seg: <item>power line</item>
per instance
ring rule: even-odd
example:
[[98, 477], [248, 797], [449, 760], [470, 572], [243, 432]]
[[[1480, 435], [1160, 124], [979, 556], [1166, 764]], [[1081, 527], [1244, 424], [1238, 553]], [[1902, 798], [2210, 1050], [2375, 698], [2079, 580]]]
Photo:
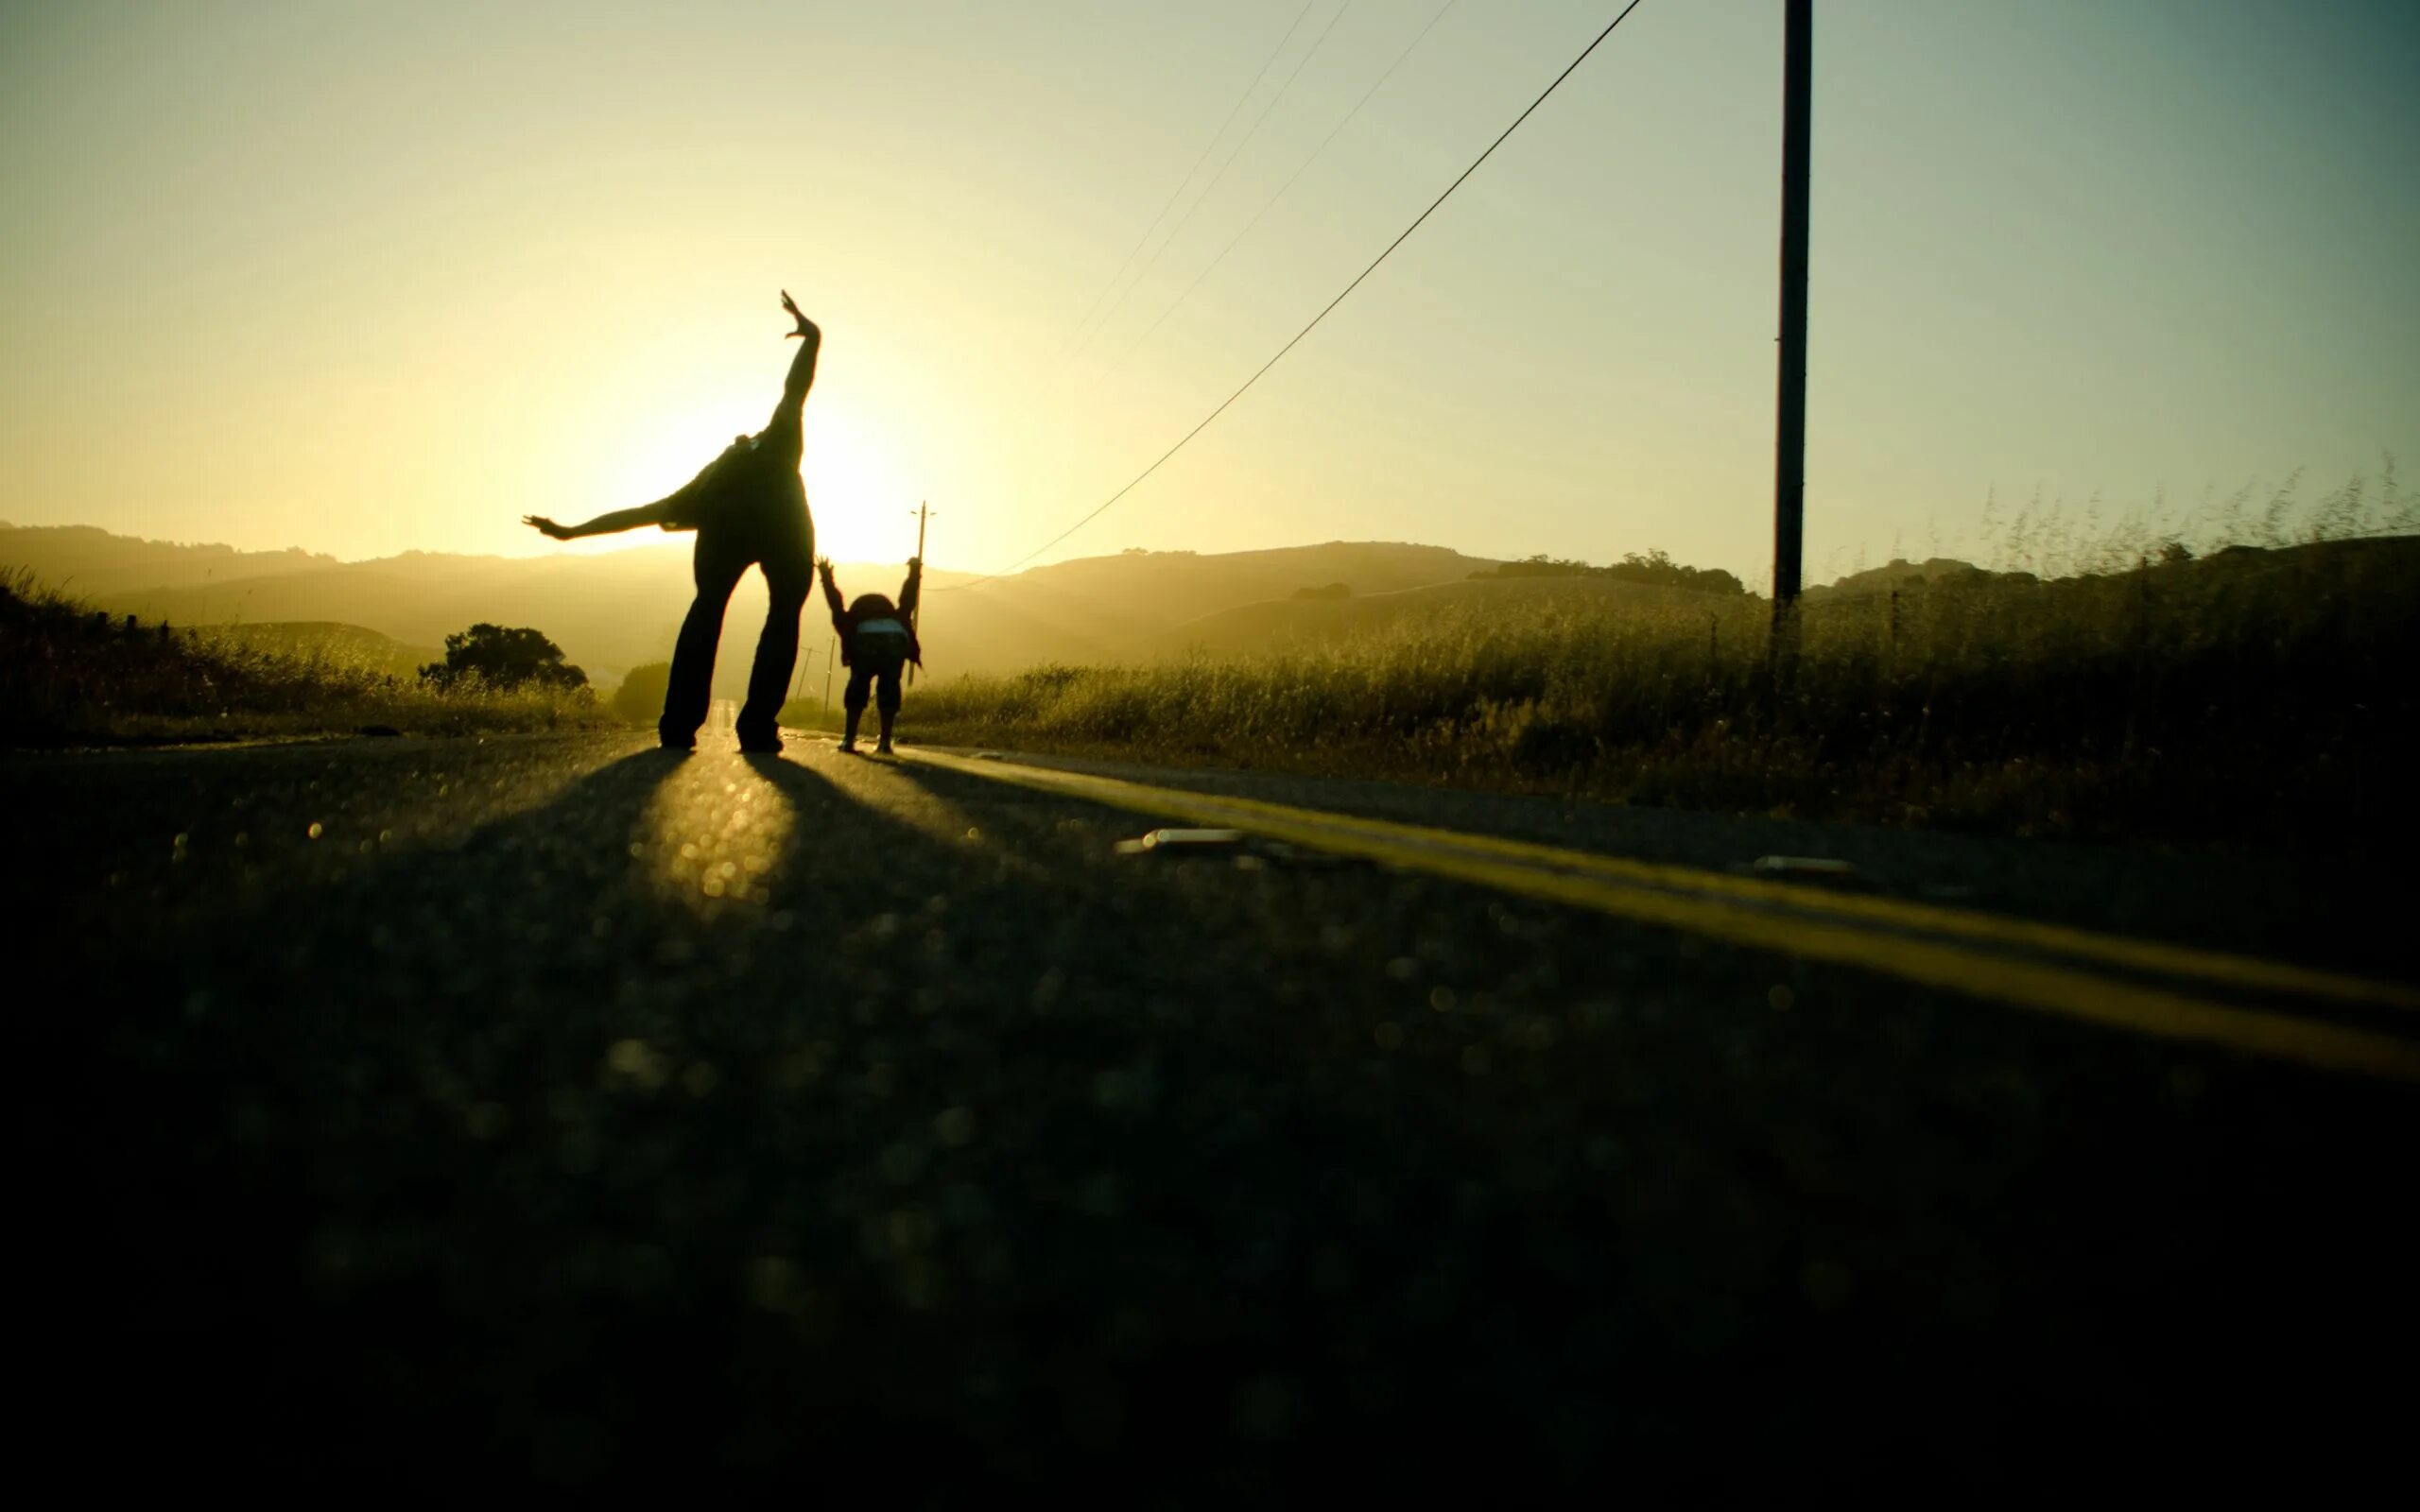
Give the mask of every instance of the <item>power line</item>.
[[1302, 9], [1236, 102], [1170, 196], [1157, 213], [1111, 278], [1094, 297], [1063, 355], [1073, 350], [1090, 325], [1094, 316], [1121, 279], [1217, 146], [1309, 13], [1316, 0], [1305, 0]]
[[1110, 370], [1115, 370], [1173, 315], [1254, 228], [1370, 101], [1459, 0], [1446, 0], [1426, 24], [1286, 181], [1196, 277], [1142, 334], [1122, 352]]
[[1641, 0], [1632, 0], [1562, 72], [1394, 240], [1291, 338], [1202, 420], [1136, 476], [1075, 523], [1030, 552], [998, 571], [942, 591], [970, 588], [1014, 572], [1096, 519], [1147, 479], [1234, 404], [1348, 297], [1475, 172], [1636, 9]]
[[1251, 127], [1231, 150], [1202, 192], [1197, 196], [1167, 237], [1163, 239], [1142, 269], [1111, 304], [1101, 322], [1079, 348], [1079, 352], [1104, 331], [1125, 301], [1147, 280], [1157, 264], [1215, 191], [1245, 146], [1251, 142], [1277, 104], [1282, 101], [1311, 59], [1316, 56], [1340, 19], [1352, 7], [1353, 0], [1348, 0], [1333, 14], [1310, 48], [1297, 61], [1279, 89], [1263, 107]]

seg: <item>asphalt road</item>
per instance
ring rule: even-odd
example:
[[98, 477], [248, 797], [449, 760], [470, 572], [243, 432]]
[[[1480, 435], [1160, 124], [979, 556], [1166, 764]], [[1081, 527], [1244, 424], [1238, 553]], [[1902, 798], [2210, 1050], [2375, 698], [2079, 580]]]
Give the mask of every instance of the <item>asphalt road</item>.
[[[921, 1505], [988, 1500], [1011, 1482], [1155, 1504], [1474, 1488], [1492, 1493], [1609, 1486], [1700, 1497], [1755, 1482], [1994, 1499], [2036, 1477], [2145, 1475], [2169, 1490], [2281, 1472], [2321, 1487], [2397, 1441], [2401, 1400], [2370, 1381], [2413, 1342], [2410, 1088], [2109, 1029], [1361, 863], [1115, 854], [1148, 819], [951, 772], [852, 759], [801, 741], [781, 760], [662, 755], [621, 734], [5, 758], [7, 887], [17, 970], [26, 1371], [47, 1385], [34, 1441], [133, 1466], [638, 1483], [765, 1473]], [[1198, 786], [1718, 868], [1774, 850], [1851, 855], [1884, 890], [2409, 978], [2402, 894], [2367, 877], [1225, 774]]]

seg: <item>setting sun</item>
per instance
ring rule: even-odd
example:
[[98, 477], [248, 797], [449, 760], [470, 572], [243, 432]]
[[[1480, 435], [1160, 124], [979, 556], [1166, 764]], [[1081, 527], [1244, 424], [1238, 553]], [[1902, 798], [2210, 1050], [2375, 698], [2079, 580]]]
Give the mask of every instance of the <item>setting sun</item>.
[[[787, 352], [767, 342], [764, 377], [754, 383], [718, 371], [710, 383], [679, 386], [644, 423], [603, 427], [579, 449], [587, 464], [577, 472], [579, 498], [558, 502], [562, 513], [572, 515], [649, 502], [682, 487], [738, 436], [752, 435], [764, 425], [779, 390], [779, 363]], [[888, 429], [845, 397], [820, 392], [804, 414], [805, 453], [802, 472], [814, 519], [818, 552], [843, 559], [904, 558], [913, 545], [912, 510], [919, 500], [906, 464]], [[653, 532], [579, 542], [576, 550], [614, 550], [661, 541]]]
[[899, 452], [887, 427], [841, 399], [811, 407], [805, 425], [806, 446], [803, 473], [816, 527], [819, 553], [840, 559], [886, 560], [906, 556], [913, 548], [914, 533], [910, 514], [918, 502], [908, 460]]

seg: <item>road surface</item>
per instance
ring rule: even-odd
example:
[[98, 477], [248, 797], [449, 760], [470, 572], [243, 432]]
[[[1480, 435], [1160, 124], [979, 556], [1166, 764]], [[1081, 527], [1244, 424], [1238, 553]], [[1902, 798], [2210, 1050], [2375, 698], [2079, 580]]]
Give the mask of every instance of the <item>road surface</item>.
[[9, 757], [8, 909], [16, 941], [30, 1304], [59, 1326], [38, 1363], [59, 1427], [185, 1464], [571, 1480], [784, 1472], [950, 1505], [1014, 1483], [1180, 1503], [1476, 1486], [1498, 1492], [1608, 1486], [1698, 1494], [1766, 1480], [1980, 1494], [2124, 1462], [2173, 1487], [2285, 1468], [2326, 1481], [2401, 1431], [2368, 1366], [2411, 1343], [2411, 1083], [2163, 1028], [2092, 1021], [1994, 988], [1992, 961], [2169, 994], [2394, 1049], [2418, 1040], [2400, 893], [2325, 872], [1260, 776], [1084, 768], [1186, 790], [1729, 876], [1767, 853], [1846, 858], [1884, 918], [1857, 925], [1891, 956], [1902, 905], [2075, 927], [2385, 986], [2341, 1000], [2261, 981], [2187, 984], [2158, 969], [2002, 944], [1966, 987], [1521, 887], [1293, 846], [1119, 854], [1149, 816], [958, 766], [856, 760], [799, 738], [781, 760], [662, 754], [620, 733]]

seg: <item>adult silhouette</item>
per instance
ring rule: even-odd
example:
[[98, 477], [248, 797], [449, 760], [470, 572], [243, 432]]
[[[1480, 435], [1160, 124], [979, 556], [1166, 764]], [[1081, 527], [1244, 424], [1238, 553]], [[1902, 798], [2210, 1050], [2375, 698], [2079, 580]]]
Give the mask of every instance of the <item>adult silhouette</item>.
[[797, 324], [785, 337], [802, 340], [772, 418], [761, 432], [738, 438], [680, 490], [651, 504], [605, 514], [568, 527], [544, 517], [525, 515], [525, 522], [556, 541], [619, 532], [646, 525], [699, 532], [693, 560], [696, 593], [678, 637], [658, 733], [663, 747], [690, 750], [708, 712], [714, 663], [730, 594], [750, 565], [761, 566], [770, 595], [768, 615], [758, 643], [736, 730], [743, 751], [779, 752], [778, 715], [796, 660], [801, 613], [813, 587], [813, 526], [800, 472], [804, 401], [812, 383], [820, 351], [821, 331], [784, 290], [781, 304]]

